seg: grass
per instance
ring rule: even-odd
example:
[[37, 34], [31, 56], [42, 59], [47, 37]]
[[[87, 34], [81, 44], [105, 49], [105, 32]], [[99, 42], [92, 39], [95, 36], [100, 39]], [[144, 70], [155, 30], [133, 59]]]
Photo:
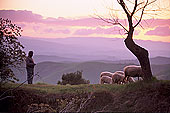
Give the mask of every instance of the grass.
[[[98, 92], [104, 91], [115, 92], [120, 92], [129, 90], [131, 91], [135, 91], [135, 90], [144, 88], [151, 87], [152, 84], [157, 83], [157, 84], [160, 83], [170, 84], [170, 81], [162, 80], [153, 80], [147, 83], [142, 81], [141, 81], [134, 83], [127, 84], [123, 85], [111, 84], [90, 84], [72, 85], [52, 85], [43, 83], [31, 84], [33, 85], [25, 84], [20, 87], [20, 88], [28, 90], [36, 91], [41, 93], [54, 94], [72, 93], [76, 93], [80, 94], [81, 93]], [[2, 87], [9, 89], [7, 88], [15, 88], [20, 85], [19, 84], [13, 83], [9, 83]], [[154, 87], [153, 85], [152, 87]]]
[[[114, 92], [122, 89], [126, 86], [124, 85], [120, 85], [114, 84], [116, 85], [106, 84], [88, 84], [72, 85], [53, 85], [41, 83], [37, 83], [39, 84], [31, 84], [33, 85], [25, 84], [20, 87], [20, 88], [28, 90], [37, 91], [43, 93], [51, 94], [55, 94], [72, 93], [83, 93], [87, 92], [86, 93], [92, 92], [109, 91], [114, 91]], [[11, 88], [15, 88], [20, 85], [19, 84], [13, 83], [9, 83], [2, 87], [3, 88], [7, 88], [7, 89]]]
[[[169, 110], [170, 102], [169, 104], [170, 98], [170, 81], [166, 80], [158, 80], [154, 79], [152, 80], [147, 82], [141, 81], [134, 83], [127, 84], [123, 85], [111, 84], [92, 84], [70, 85], [52, 85], [43, 83], [39, 83], [30, 85], [28, 84], [24, 84], [17, 90], [13, 92], [14, 97], [15, 95], [14, 101], [13, 99], [14, 104], [12, 104], [10, 98], [7, 103], [4, 101], [3, 105], [5, 104], [12, 108], [8, 111], [11, 111], [16, 110], [16, 112], [25, 112], [28, 108], [27, 106], [33, 103], [45, 103], [49, 105], [58, 111], [64, 106], [66, 105], [66, 102], [72, 101], [72, 97], [79, 100], [75, 101], [80, 103], [83, 99], [87, 99], [88, 94], [92, 94], [94, 98], [92, 98], [88, 105], [82, 110], [88, 112], [95, 111], [99, 111], [106, 107], [106, 111], [128, 112], [151, 112], [160, 112], [165, 111], [165, 112]], [[5, 90], [0, 90], [2, 92], [8, 89], [15, 88], [21, 84], [9, 83], [1, 87]], [[23, 106], [25, 106], [25, 108], [21, 109], [19, 109]]]

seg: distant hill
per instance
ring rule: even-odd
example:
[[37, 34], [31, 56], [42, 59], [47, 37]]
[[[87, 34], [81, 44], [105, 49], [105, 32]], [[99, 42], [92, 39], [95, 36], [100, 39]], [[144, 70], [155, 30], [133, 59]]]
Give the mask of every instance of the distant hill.
[[150, 60], [152, 65], [153, 64], [158, 64], [156, 65], [163, 64], [170, 64], [170, 58], [166, 57], [158, 56], [159, 57], [151, 58]]
[[[170, 64], [170, 58], [167, 57], [157, 56], [158, 57], [150, 58], [150, 63], [153, 65], [157, 64], [156, 65]], [[117, 63], [126, 64], [132, 63], [137, 64], [139, 64], [138, 60], [119, 60], [117, 61], [113, 61], [113, 63]]]
[[[124, 43], [124, 39], [116, 38], [112, 38], [92, 37], [77, 37], [61, 38], [49, 39], [41, 38], [21, 37], [23, 38], [19, 38], [20, 42], [25, 46], [25, 51], [28, 52], [29, 50], [33, 50], [36, 56], [37, 55], [42, 55], [55, 56], [67, 58], [82, 62], [93, 60], [105, 60], [114, 61], [121, 60], [134, 59], [136, 58], [126, 47]], [[135, 40], [136, 42], [137, 43], [148, 50], [149, 50], [149, 54], [151, 58], [159, 56], [170, 57], [170, 43], [163, 42], [147, 41], [139, 40]]]
[[[35, 77], [34, 82], [43, 82], [52, 84], [56, 84], [58, 80], [61, 80], [62, 75], [65, 73], [74, 72], [78, 70], [83, 70], [83, 78], [90, 80], [91, 84], [95, 84], [99, 82], [99, 76], [101, 72], [106, 71], [114, 72], [118, 70], [123, 70], [123, 68], [127, 65], [134, 64], [132, 63], [128, 63], [130, 64], [124, 63], [108, 63], [96, 61], [82, 62], [51, 62], [47, 61], [49, 62], [42, 62], [37, 64], [35, 68], [35, 73], [39, 73], [39, 77]], [[158, 79], [165, 79], [170, 80], [170, 64], [163, 64], [155, 65], [157, 64], [153, 64], [151, 65], [152, 71], [154, 76], [158, 76]], [[16, 70], [15, 69], [15, 73], [21, 81], [19, 82], [26, 80], [26, 73], [24, 68], [22, 71], [22, 74], [20, 71]]]
[[[72, 62], [81, 62], [81, 61], [80, 59], [76, 59], [64, 57], [48, 55], [35, 55], [34, 57], [34, 61], [37, 63], [48, 61], [55, 62], [62, 62], [64, 63], [69, 62], [67, 63]], [[124, 64], [128, 64], [132, 63], [135, 64], [139, 64], [138, 60], [118, 60], [114, 61], [110, 60], [90, 60], [93, 62], [98, 62], [109, 63]], [[170, 64], [170, 58], [166, 57], [158, 56], [159, 57], [150, 58], [151, 65], [152, 64], [157, 64], [155, 65], [166, 64]]]
[[35, 55], [34, 57], [34, 61], [37, 63], [48, 61], [55, 62], [74, 62], [79, 60], [77, 59], [69, 58], [57, 56], [52, 55], [54, 56], [50, 55], [52, 56], [48, 55]]

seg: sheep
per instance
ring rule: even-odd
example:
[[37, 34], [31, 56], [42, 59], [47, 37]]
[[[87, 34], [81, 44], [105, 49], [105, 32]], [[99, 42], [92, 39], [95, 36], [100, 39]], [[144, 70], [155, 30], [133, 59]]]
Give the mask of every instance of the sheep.
[[144, 79], [141, 77], [140, 76], [138, 80], [138, 78], [134, 78], [135, 81], [142, 81]]
[[114, 83], [112, 82], [112, 78], [108, 76], [104, 76], [100, 77], [100, 84], [104, 84], [105, 83], [110, 84]]
[[124, 72], [122, 71], [117, 71], [114, 73], [118, 73], [124, 75]]
[[124, 77], [124, 72], [122, 71], [117, 71], [113, 73], [112, 77], [113, 83], [122, 84], [123, 83], [127, 83], [127, 81], [123, 81], [123, 80], [125, 76]]
[[133, 77], [129, 77], [127, 81], [131, 83], [131, 82], [135, 82], [135, 79]]
[[139, 79], [139, 77], [143, 77], [143, 74], [141, 66], [131, 65], [124, 67], [124, 71], [125, 75], [124, 81], [126, 78], [126, 76], [127, 78], [128, 76], [127, 81], [129, 77], [138, 77], [138, 81]]
[[109, 72], [101, 72], [100, 77], [105, 76], [113, 77], [112, 76], [113, 73]]

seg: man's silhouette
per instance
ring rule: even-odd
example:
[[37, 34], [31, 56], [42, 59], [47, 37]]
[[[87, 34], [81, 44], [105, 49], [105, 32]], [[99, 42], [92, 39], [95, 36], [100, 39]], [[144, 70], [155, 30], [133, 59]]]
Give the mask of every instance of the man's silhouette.
[[27, 74], [27, 78], [28, 84], [32, 84], [33, 80], [34, 72], [34, 66], [36, 65], [33, 60], [32, 58], [33, 54], [33, 51], [29, 51], [28, 56], [26, 58], [26, 66]]

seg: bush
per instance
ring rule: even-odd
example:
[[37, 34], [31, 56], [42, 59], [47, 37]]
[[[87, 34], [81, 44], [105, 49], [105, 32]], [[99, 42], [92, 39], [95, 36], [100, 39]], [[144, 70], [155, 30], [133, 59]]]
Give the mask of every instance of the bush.
[[84, 84], [88, 84], [91, 82], [88, 80], [84, 80], [86, 79], [82, 78], [82, 71], [76, 71], [76, 72], [64, 74], [62, 76], [62, 81], [58, 81], [58, 83], [56, 84], [64, 85], [68, 84], [73, 85]]

